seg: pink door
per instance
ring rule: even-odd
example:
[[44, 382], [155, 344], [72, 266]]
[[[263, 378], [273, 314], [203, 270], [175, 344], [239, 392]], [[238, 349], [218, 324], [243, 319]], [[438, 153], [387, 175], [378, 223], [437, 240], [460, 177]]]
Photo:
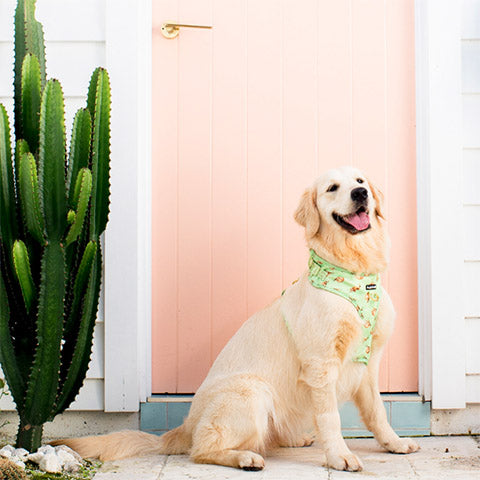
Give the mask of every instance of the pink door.
[[[358, 166], [384, 191], [387, 201], [387, 215], [392, 241], [391, 267], [384, 281], [393, 298], [398, 315], [395, 333], [385, 353], [381, 373], [381, 389], [389, 392], [417, 390], [417, 310], [414, 71], [414, 0], [387, 2], [381, 0], [153, 0], [153, 393], [191, 393], [197, 389], [218, 353], [247, 317], [270, 302], [306, 268], [307, 255], [302, 230], [291, 217], [303, 190], [325, 169], [346, 164]], [[165, 21], [214, 27], [210, 29], [181, 28], [178, 38], [164, 39], [160, 27]]]

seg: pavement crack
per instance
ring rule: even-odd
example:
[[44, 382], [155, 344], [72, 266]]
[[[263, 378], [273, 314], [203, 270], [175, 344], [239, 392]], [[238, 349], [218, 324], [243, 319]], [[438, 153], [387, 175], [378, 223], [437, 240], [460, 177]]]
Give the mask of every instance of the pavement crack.
[[420, 476], [415, 467], [412, 461], [408, 456], [407, 458], [408, 464], [409, 464], [412, 471], [415, 477], [416, 478], [420, 478]]
[[157, 480], [161, 480], [161, 479], [164, 475], [164, 471], [168, 460], [170, 456], [168, 455], [166, 455], [164, 460], [159, 473], [157, 477]]

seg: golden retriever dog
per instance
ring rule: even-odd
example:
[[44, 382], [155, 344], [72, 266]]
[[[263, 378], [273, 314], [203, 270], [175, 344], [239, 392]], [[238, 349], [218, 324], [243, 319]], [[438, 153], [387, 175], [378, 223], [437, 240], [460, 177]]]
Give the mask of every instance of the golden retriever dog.
[[[311, 445], [314, 437], [326, 454], [326, 466], [339, 470], [360, 471], [363, 463], [347, 446], [342, 436], [338, 407], [341, 403], [350, 400], [354, 401], [366, 426], [374, 435], [379, 444], [390, 452], [403, 454], [417, 451], [419, 447], [412, 439], [398, 437], [389, 424], [378, 386], [378, 371], [383, 348], [393, 329], [395, 312], [387, 292], [381, 289], [368, 362], [363, 363], [355, 359], [354, 353], [362, 342], [362, 321], [353, 304], [344, 297], [311, 285], [308, 270], [270, 305], [249, 318], [222, 350], [193, 399], [189, 414], [183, 424], [160, 437], [142, 432], [126, 431], [101, 436], [62, 440], [53, 443], [68, 445], [84, 457], [99, 457], [103, 461], [141, 454], [189, 454], [195, 462], [222, 465], [257, 471], [264, 467], [263, 453], [274, 447], [299, 447]], [[359, 170], [350, 166], [327, 171], [303, 195], [294, 216], [296, 221], [305, 228], [307, 246], [328, 263], [360, 276], [383, 272], [387, 267], [389, 243], [383, 216], [382, 195]]]

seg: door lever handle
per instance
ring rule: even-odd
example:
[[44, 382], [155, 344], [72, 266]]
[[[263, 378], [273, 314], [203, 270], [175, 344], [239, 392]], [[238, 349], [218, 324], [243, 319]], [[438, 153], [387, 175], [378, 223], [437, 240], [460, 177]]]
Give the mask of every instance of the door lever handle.
[[187, 24], [169, 23], [163, 23], [161, 27], [161, 31], [164, 37], [170, 39], [176, 38], [179, 34], [180, 30], [180, 27], [187, 28], [210, 29], [212, 29], [212, 26], [196, 25]]

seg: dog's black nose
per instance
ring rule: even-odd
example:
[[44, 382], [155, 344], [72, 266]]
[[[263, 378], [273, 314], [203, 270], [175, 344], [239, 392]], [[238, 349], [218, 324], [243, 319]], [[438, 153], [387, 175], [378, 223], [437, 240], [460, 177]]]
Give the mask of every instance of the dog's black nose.
[[368, 197], [368, 193], [367, 189], [362, 187], [354, 188], [351, 192], [351, 198], [353, 201], [360, 202], [364, 202]]

